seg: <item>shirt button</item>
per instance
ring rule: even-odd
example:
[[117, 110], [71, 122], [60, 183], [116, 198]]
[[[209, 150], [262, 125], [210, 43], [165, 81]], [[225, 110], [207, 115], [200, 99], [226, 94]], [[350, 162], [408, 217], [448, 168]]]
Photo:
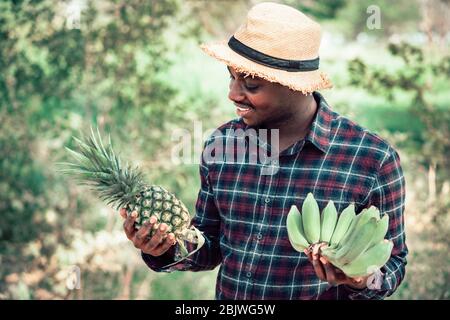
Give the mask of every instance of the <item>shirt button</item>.
[[251, 272], [247, 272], [246, 275], [249, 279], [252, 275], [252, 273]]
[[259, 233], [260, 234], [257, 234], [256, 238], [258, 239], [256, 240], [261, 240], [263, 236], [261, 236], [263, 235]]
[[264, 201], [267, 205], [270, 201], [270, 198], [268, 197], [267, 198], [266, 197]]

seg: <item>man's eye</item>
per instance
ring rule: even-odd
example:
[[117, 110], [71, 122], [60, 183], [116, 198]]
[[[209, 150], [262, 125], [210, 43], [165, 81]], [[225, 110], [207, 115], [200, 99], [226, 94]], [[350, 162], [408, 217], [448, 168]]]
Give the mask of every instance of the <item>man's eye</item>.
[[245, 86], [247, 90], [251, 91], [255, 91], [260, 87], [256, 85], [257, 86], [253, 86], [247, 85]]

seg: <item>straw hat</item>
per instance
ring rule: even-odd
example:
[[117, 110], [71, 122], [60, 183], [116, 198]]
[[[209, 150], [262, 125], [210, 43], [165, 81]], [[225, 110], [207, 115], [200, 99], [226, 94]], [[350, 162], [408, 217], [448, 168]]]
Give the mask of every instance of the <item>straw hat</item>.
[[275, 3], [265, 2], [253, 6], [248, 13], [246, 21], [242, 24], [229, 40], [206, 44], [200, 46], [204, 52], [240, 72], [248, 75], [261, 77], [266, 80], [286, 86], [293, 90], [307, 94], [320, 89], [331, 88], [332, 84], [327, 75], [319, 71], [319, 49], [321, 37], [321, 26], [301, 12], [289, 6]]

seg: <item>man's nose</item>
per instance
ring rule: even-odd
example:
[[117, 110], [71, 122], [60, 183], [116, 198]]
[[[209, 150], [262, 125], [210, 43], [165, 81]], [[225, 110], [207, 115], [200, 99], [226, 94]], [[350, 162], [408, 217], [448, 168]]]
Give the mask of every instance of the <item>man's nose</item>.
[[233, 101], [236, 102], [241, 102], [245, 100], [245, 96], [242, 90], [241, 86], [238, 81], [232, 81], [234, 82], [230, 83], [229, 90], [228, 98]]

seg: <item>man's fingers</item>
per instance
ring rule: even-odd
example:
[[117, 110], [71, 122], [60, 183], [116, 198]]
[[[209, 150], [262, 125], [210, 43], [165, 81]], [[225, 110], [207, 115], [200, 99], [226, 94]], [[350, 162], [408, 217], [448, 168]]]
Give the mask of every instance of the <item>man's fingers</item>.
[[175, 244], [175, 238], [174, 233], [166, 234], [168, 228], [167, 224], [161, 223], [154, 235], [148, 240], [148, 236], [158, 220], [153, 216], [145, 223], [142, 226], [139, 230], [136, 230], [135, 225], [135, 221], [137, 217], [137, 212], [133, 211], [128, 217], [126, 209], [122, 208], [120, 211], [120, 215], [125, 218], [123, 225], [124, 230], [129, 240], [131, 240], [136, 248], [140, 249], [145, 253], [155, 256], [163, 255], [171, 246]]
[[337, 285], [338, 283], [337, 276], [335, 270], [335, 268], [323, 257], [321, 257], [320, 260], [321, 263], [325, 272], [325, 275], [326, 281], [332, 285]]
[[305, 248], [304, 252], [310, 262], [312, 263], [312, 254], [310, 250], [306, 249]]
[[169, 250], [171, 246], [172, 246], [176, 243], [174, 234], [172, 233], [170, 233], [163, 241], [162, 243], [152, 250], [151, 249], [151, 254], [154, 256], [159, 256], [163, 254], [168, 250]]
[[312, 263], [315, 271], [319, 279], [326, 281], [326, 274], [321, 262], [320, 263], [319, 257], [318, 246], [314, 246], [312, 254]]
[[337, 269], [324, 257], [319, 254], [320, 250], [323, 245], [316, 245], [312, 247], [312, 250], [306, 249], [305, 248], [304, 252], [308, 259], [312, 264], [315, 272], [317, 276], [320, 280], [329, 282], [330, 284], [335, 285], [340, 284], [345, 282], [343, 279], [347, 277], [341, 272], [337, 273], [338, 269]]
[[137, 216], [137, 212], [135, 211], [133, 211], [131, 215], [128, 216], [124, 222], [123, 227], [128, 239], [132, 240], [136, 231], [134, 225]]
[[148, 235], [154, 224], [149, 221], [148, 221], [144, 223], [140, 229], [136, 232], [136, 236], [139, 236], [139, 238], [144, 238]]
[[148, 249], [148, 250], [152, 251], [156, 249], [162, 242], [163, 240], [166, 236], [167, 226], [165, 223], [161, 223], [158, 228], [154, 235], [151, 237], [146, 246]]
[[330, 284], [335, 285], [347, 284], [348, 280], [348, 278], [343, 272], [343, 271], [336, 267], [328, 261], [325, 257], [321, 257], [320, 259], [323, 266], [326, 274], [327, 280]]
[[326, 275], [323, 267], [319, 259], [315, 256], [313, 256], [313, 258], [312, 263], [317, 276], [319, 276], [317, 277], [323, 281], [326, 281]]
[[135, 232], [133, 240], [132, 240], [136, 248], [141, 248], [143, 244], [147, 241], [147, 237], [154, 224], [148, 221], [139, 229], [139, 230]]

